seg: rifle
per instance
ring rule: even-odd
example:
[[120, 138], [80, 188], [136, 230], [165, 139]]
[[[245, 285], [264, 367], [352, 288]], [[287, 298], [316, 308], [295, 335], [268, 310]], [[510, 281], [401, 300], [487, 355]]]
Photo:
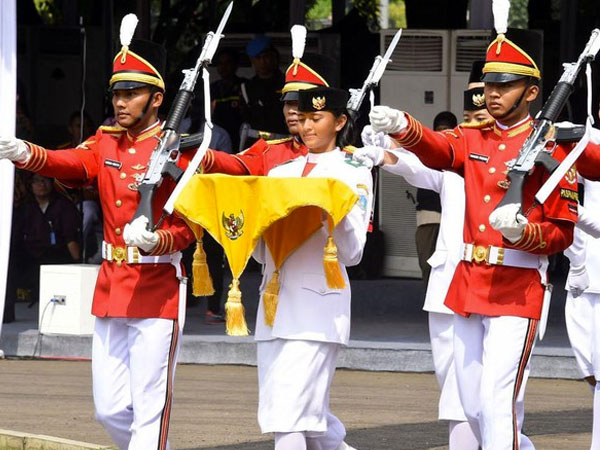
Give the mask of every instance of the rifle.
[[[508, 177], [510, 181], [510, 186], [497, 208], [510, 204], [516, 203], [522, 206], [522, 190], [526, 177], [536, 164], [543, 165], [552, 175], [559, 166], [559, 162], [552, 158], [547, 149], [552, 149], [556, 146], [557, 130], [554, 124], [572, 92], [574, 84], [581, 69], [584, 65], [593, 60], [600, 47], [600, 29], [594, 29], [588, 42], [576, 63], [564, 63], [564, 72], [534, 122], [533, 129], [520, 150], [517, 159], [508, 164]], [[532, 207], [538, 203], [537, 198]], [[569, 169], [569, 165], [563, 174]], [[560, 181], [561, 175], [556, 182]]]
[[268, 140], [277, 139], [281, 139], [289, 137], [289, 135], [278, 134], [266, 131], [256, 130], [251, 128], [249, 123], [245, 122], [241, 125], [240, 131], [240, 135], [239, 152], [245, 150], [245, 143], [248, 138], [261, 139]]
[[399, 29], [394, 36], [383, 57], [379, 55], [375, 58], [374, 62], [361, 88], [359, 89], [349, 89], [350, 93], [350, 97], [347, 103], [347, 109], [353, 117], [358, 117], [358, 112], [367, 93], [370, 92], [372, 106], [374, 102], [373, 90], [378, 84], [382, 76], [394, 50], [402, 34], [402, 29]]
[[141, 198], [133, 220], [143, 215], [149, 219], [148, 228], [154, 230], [159, 226], [166, 214], [171, 214], [173, 210], [172, 203], [169, 205], [172, 195], [163, 208], [163, 213], [157, 224], [153, 225], [153, 200], [154, 194], [162, 182], [165, 176], [169, 176], [177, 183], [176, 190], [185, 174], [177, 165], [181, 154], [181, 139], [178, 129], [189, 108], [200, 71], [204, 82], [205, 110], [206, 119], [204, 128], [202, 145], [196, 155], [204, 148], [203, 156], [210, 142], [212, 133], [212, 123], [210, 119], [210, 98], [209, 79], [207, 67], [211, 62], [222, 36], [222, 32], [231, 12], [233, 4], [233, 0], [227, 8], [220, 22], [216, 32], [209, 32], [206, 36], [202, 50], [194, 68], [183, 71], [184, 78], [163, 127], [163, 132], [152, 154], [148, 164], [148, 168], [138, 188]]

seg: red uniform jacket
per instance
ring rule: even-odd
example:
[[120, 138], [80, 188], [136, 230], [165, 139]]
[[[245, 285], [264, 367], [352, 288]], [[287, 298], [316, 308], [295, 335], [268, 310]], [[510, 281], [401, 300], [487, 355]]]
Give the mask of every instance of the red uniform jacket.
[[577, 171], [585, 178], [592, 181], [600, 181], [600, 145], [589, 144], [577, 160], [576, 163]]
[[[547, 255], [561, 251], [569, 246], [572, 241], [574, 224], [577, 220], [577, 188], [575, 170], [570, 171], [544, 205], [534, 208], [527, 217], [529, 221], [522, 239], [514, 244], [504, 239], [501, 234], [490, 226], [488, 218], [502, 198], [508, 186], [506, 163], [517, 157], [520, 148], [531, 130], [530, 121], [502, 131], [495, 123], [488, 123], [477, 128], [458, 127], [444, 132], [435, 132], [423, 126], [415, 119], [407, 115], [409, 124], [406, 131], [395, 137], [403, 147], [416, 153], [425, 165], [435, 169], [451, 169], [464, 177], [466, 202], [463, 242], [477, 245], [513, 248], [537, 254]], [[472, 313], [493, 316], [505, 315], [539, 319], [541, 311], [544, 290], [539, 273], [536, 269], [528, 269], [461, 261], [457, 268], [444, 304], [457, 313], [466, 316]], [[523, 211], [527, 211], [532, 204], [534, 194], [548, 176], [544, 168], [537, 166], [525, 182], [523, 196]], [[567, 149], [559, 146], [554, 152], [554, 158], [562, 159]]]
[[[134, 138], [124, 130], [114, 127], [100, 127], [95, 135], [75, 149], [51, 151], [29, 143], [32, 153], [28, 162], [21, 167], [47, 176], [55, 177], [69, 187], [79, 187], [87, 185], [97, 179], [100, 201], [104, 218], [104, 240], [114, 246], [125, 247], [121, 232], [132, 219], [139, 201], [137, 185], [144, 173], [152, 152], [157, 142], [154, 137], [161, 132], [158, 124]], [[99, 317], [160, 318], [177, 319], [179, 282], [175, 275], [175, 268], [170, 264], [130, 264], [104, 261], [101, 266], [93, 300], [92, 313]], [[169, 254], [187, 247], [195, 240], [194, 235], [182, 219], [172, 216], [164, 220], [158, 232], [159, 241], [152, 255]], [[175, 184], [170, 180], [165, 180], [157, 191], [154, 198], [154, 222], [158, 220], [163, 206]]]
[[231, 175], [251, 175], [260, 176], [267, 175], [269, 170], [278, 165], [308, 153], [308, 148], [296, 138], [290, 137], [280, 140], [266, 141], [262, 139], [259, 140], [250, 147], [242, 152], [234, 155], [229, 154], [221, 151], [209, 149], [202, 161], [202, 165], [204, 173], [223, 173]]

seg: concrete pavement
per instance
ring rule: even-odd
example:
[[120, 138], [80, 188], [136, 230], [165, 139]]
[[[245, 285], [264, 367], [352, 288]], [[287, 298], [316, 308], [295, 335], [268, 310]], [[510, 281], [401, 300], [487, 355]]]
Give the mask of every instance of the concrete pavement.
[[[447, 425], [436, 420], [438, 391], [434, 376], [430, 374], [416, 374], [338, 370], [333, 383], [331, 402], [332, 410], [345, 423], [348, 432], [347, 441], [360, 450], [446, 449]], [[272, 448], [271, 437], [261, 435], [256, 421], [257, 395], [256, 369], [251, 367], [223, 365], [219, 366], [179, 365], [176, 373], [175, 396], [170, 432], [172, 448], [179, 450], [263, 450]], [[0, 366], [0, 428], [54, 436], [106, 445], [111, 444], [108, 434], [94, 421], [91, 389], [91, 366], [89, 362], [26, 360], [2, 360]], [[588, 449], [590, 444], [592, 395], [584, 382], [570, 380], [534, 379], [529, 382], [526, 399], [525, 430], [539, 450]]]

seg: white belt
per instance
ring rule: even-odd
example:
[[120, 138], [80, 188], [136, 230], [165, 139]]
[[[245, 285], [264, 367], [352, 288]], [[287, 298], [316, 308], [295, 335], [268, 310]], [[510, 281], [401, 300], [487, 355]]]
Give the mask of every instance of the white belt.
[[499, 247], [470, 244], [463, 243], [461, 251], [461, 260], [478, 264], [483, 263], [490, 265], [497, 265], [523, 268], [540, 269], [540, 257], [534, 254], [522, 251]]
[[108, 261], [113, 261], [120, 265], [124, 262], [128, 264], [147, 264], [172, 263], [175, 257], [179, 252], [157, 256], [152, 256], [142, 255], [137, 247], [128, 246], [126, 247], [114, 246], [111, 244], [104, 241], [102, 243], [102, 258]]

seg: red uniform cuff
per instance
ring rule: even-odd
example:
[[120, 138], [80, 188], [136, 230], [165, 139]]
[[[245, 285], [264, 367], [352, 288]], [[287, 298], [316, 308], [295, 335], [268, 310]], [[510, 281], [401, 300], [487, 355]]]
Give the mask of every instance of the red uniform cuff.
[[167, 230], [158, 230], [155, 232], [159, 235], [159, 240], [157, 244], [150, 254], [152, 256], [158, 256], [173, 253], [174, 240], [173, 236], [171, 232]]
[[506, 246], [507, 247], [523, 251], [532, 252], [538, 249], [543, 249], [548, 245], [544, 240], [541, 225], [537, 223], [528, 223], [523, 231], [523, 235], [517, 242], [513, 243], [504, 239]]
[[26, 163], [22, 164], [20, 163], [16, 163], [16, 166], [23, 169], [34, 172], [38, 172], [43, 168], [46, 163], [47, 159], [47, 150], [37, 145], [27, 142], [26, 143], [29, 148], [31, 153], [29, 158]]

